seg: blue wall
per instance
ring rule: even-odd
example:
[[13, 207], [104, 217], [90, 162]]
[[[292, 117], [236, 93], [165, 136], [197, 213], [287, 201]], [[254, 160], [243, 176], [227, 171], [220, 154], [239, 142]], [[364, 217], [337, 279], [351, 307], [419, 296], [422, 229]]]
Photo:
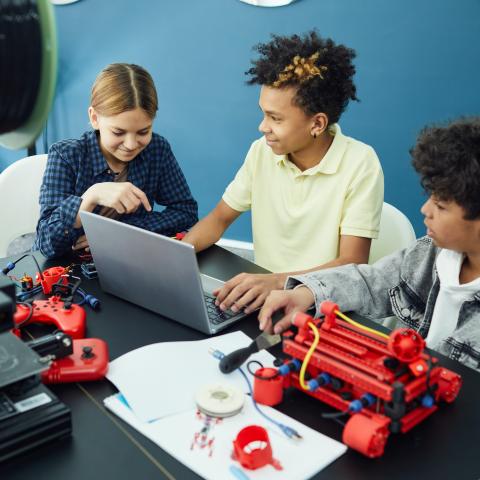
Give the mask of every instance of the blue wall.
[[[54, 105], [48, 124], [48, 143], [79, 135], [88, 128], [87, 111], [90, 87], [98, 71], [109, 62], [134, 62], [146, 67], [153, 75], [159, 92], [160, 108], [155, 128], [169, 140], [198, 201], [202, 217], [214, 206], [241, 163], [251, 142], [260, 135], [256, 129], [261, 118], [258, 106], [258, 87], [246, 87], [244, 73], [249, 67], [253, 44], [268, 40], [271, 32], [282, 34], [302, 33], [316, 26], [321, 34], [356, 49], [358, 56], [356, 81], [361, 102], [351, 104], [341, 121], [343, 131], [374, 146], [383, 164], [386, 182], [385, 199], [408, 214], [419, 236], [424, 230], [419, 208], [424, 198], [410, 163], [408, 152], [419, 129], [426, 123], [446, 120], [462, 115], [480, 114], [480, 96], [478, 92], [480, 68], [480, 2], [476, 0], [406, 0], [399, 2], [380, 0], [301, 0], [287, 7], [273, 9], [253, 7], [234, 0], [83, 0], [72, 5], [55, 7], [60, 48], [58, 88]], [[249, 217], [244, 214], [226, 235], [231, 238], [251, 240]], [[25, 151], [12, 152], [0, 147], [0, 170], [13, 161], [26, 155]], [[44, 150], [42, 142], [37, 143], [39, 154]]]

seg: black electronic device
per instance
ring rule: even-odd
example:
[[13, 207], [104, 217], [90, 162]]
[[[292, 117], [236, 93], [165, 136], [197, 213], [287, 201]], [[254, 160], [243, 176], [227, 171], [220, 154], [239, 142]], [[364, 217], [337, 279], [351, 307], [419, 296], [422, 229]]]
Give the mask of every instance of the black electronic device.
[[[71, 417], [70, 410], [47, 388], [40, 381], [40, 373], [50, 367], [48, 357], [41, 357], [30, 347], [9, 331], [3, 331], [0, 335], [0, 462], [55, 439], [62, 438], [71, 434]], [[7, 330], [13, 326], [13, 312], [16, 304], [10, 295], [10, 286], [4, 280], [0, 285], [0, 317], [3, 330]], [[45, 345], [35, 344], [41, 352], [45, 349]], [[62, 338], [55, 339], [66, 347]]]
[[0, 333], [10, 330], [13, 326], [13, 315], [16, 303], [16, 295], [15, 284], [6, 276], [0, 275]]
[[50, 441], [69, 436], [71, 432], [71, 414], [69, 408], [64, 404], [46, 387], [40, 381], [38, 377], [31, 377], [30, 379], [0, 390], [0, 462], [4, 461]]
[[52, 359], [59, 359], [73, 354], [74, 349], [73, 346], [73, 341], [71, 336], [62, 331], [56, 331], [56, 332], [34, 339], [26, 343], [26, 345], [42, 357], [48, 357]]
[[19, 382], [32, 376], [36, 375], [45, 370], [49, 367], [48, 363], [42, 361], [41, 357], [17, 337], [10, 332], [0, 333], [0, 391], [8, 386]]

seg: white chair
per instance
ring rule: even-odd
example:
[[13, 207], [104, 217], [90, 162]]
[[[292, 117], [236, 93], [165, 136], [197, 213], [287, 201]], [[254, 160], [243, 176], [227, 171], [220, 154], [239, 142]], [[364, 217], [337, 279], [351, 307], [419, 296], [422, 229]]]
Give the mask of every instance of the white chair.
[[383, 205], [380, 224], [380, 229], [378, 238], [373, 240], [371, 246], [369, 260], [369, 265], [389, 254], [407, 247], [414, 243], [416, 239], [415, 232], [412, 225], [407, 217], [399, 210], [395, 207], [385, 202]]
[[216, 244], [254, 263], [254, 250], [252, 242], [248, 242], [229, 239], [222, 237]]
[[11, 242], [22, 235], [35, 232], [40, 213], [39, 200], [40, 188], [47, 161], [47, 155], [43, 154], [23, 158], [10, 165], [0, 173], [0, 257], [6, 257], [8, 247]]
[[[407, 247], [413, 243], [416, 239], [415, 231], [408, 218], [399, 210], [395, 207], [387, 203], [383, 203], [380, 225], [379, 237], [372, 241], [368, 263], [371, 264], [383, 257], [389, 254]], [[244, 242], [222, 238], [216, 244], [245, 257], [253, 262], [253, 244], [249, 242]]]
[[[387, 203], [383, 203], [380, 225], [380, 229], [378, 238], [372, 241], [369, 259], [369, 264], [373, 263], [385, 256], [396, 251], [406, 248], [415, 242], [416, 238], [415, 232], [408, 218], [399, 210], [393, 206]], [[398, 319], [394, 316], [382, 319], [382, 324], [390, 329], [394, 329]]]

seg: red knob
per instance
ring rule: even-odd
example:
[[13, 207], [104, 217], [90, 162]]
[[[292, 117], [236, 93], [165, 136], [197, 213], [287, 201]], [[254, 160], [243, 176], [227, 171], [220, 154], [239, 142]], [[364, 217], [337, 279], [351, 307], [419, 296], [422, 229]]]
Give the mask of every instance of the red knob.
[[390, 335], [388, 343], [388, 349], [397, 359], [403, 362], [411, 362], [417, 360], [421, 355], [425, 347], [425, 341], [415, 330], [406, 328], [401, 328], [393, 331]]

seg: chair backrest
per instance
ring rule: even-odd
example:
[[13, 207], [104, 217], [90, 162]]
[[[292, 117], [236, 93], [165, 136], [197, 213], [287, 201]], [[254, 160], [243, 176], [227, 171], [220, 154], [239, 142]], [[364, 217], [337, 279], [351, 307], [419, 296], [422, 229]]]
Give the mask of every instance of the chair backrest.
[[23, 158], [10, 165], [0, 173], [0, 257], [6, 256], [9, 243], [23, 234], [35, 232], [40, 213], [39, 200], [40, 188], [47, 161], [47, 155], [43, 154]]
[[380, 225], [379, 237], [372, 241], [369, 259], [369, 264], [373, 263], [379, 259], [389, 254], [407, 247], [411, 245], [416, 239], [415, 231], [408, 218], [399, 210], [388, 203], [383, 203]]

